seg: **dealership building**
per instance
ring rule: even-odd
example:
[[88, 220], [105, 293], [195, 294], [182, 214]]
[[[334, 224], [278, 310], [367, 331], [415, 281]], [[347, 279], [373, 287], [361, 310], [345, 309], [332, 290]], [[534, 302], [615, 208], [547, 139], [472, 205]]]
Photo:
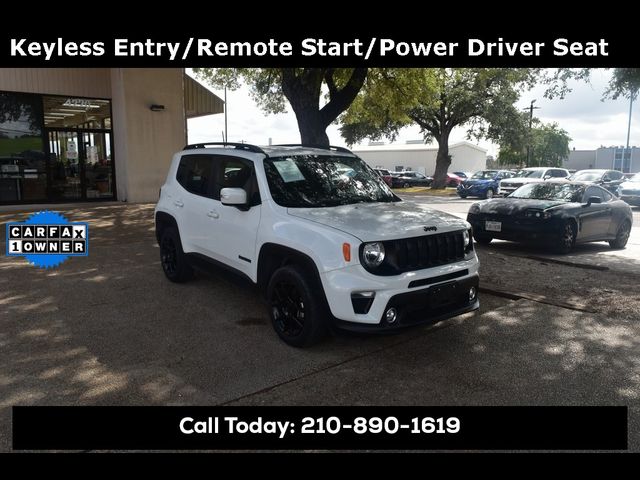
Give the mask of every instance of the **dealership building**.
[[602, 147], [592, 150], [572, 150], [564, 164], [564, 168], [577, 170], [592, 169], [608, 169], [617, 170], [626, 173], [633, 173], [640, 172], [640, 148], [633, 146], [627, 148], [623, 146], [611, 146], [609, 147]]
[[[381, 168], [393, 171], [413, 170], [430, 176], [435, 172], [436, 159], [438, 148], [425, 145], [422, 140], [411, 140], [404, 144], [385, 144], [381, 142], [372, 142], [369, 146], [354, 147], [353, 152], [359, 156], [374, 168]], [[449, 171], [475, 172], [486, 168], [487, 150], [468, 142], [464, 141], [449, 145], [449, 150], [452, 160]]]
[[111, 200], [134, 202], [155, 201], [174, 152], [183, 148], [187, 138], [187, 119], [224, 112], [224, 102], [180, 69], [76, 69], [1, 68], [0, 73], [0, 204], [17, 204]]

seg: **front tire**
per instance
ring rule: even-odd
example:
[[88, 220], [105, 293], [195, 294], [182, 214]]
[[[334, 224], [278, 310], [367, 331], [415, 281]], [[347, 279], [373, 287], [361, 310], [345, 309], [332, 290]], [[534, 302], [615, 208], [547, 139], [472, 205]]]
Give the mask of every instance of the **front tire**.
[[493, 237], [492, 236], [480, 233], [474, 233], [473, 235], [474, 239], [478, 244], [482, 245], [486, 245], [490, 244], [493, 239]]
[[610, 247], [613, 249], [623, 249], [626, 245], [630, 236], [631, 226], [630, 222], [628, 220], [624, 220], [619, 227], [616, 236], [615, 240], [609, 242]]
[[171, 281], [177, 283], [182, 283], [190, 280], [193, 276], [193, 270], [182, 248], [180, 237], [177, 228], [170, 227], [165, 229], [161, 236], [160, 245], [160, 250], [161, 264], [166, 277]]
[[267, 297], [269, 304], [269, 314], [275, 331], [284, 342], [295, 347], [307, 347], [319, 342], [325, 336], [327, 329], [328, 310], [322, 293], [321, 286], [316, 286], [314, 281], [310, 280], [310, 275], [297, 265], [288, 265], [278, 269], [272, 276], [267, 287]]
[[488, 189], [485, 195], [485, 198], [488, 199], [492, 199], [494, 197], [494, 193], [493, 189]]
[[570, 252], [573, 248], [575, 244], [576, 236], [576, 229], [573, 222], [566, 222], [563, 226], [560, 234], [558, 239], [558, 243], [555, 248], [556, 252], [562, 254], [566, 254]]

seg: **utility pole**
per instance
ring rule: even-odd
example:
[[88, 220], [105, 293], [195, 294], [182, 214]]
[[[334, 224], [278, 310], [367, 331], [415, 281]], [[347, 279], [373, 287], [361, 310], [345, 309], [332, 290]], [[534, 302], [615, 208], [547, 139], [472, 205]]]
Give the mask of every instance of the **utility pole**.
[[533, 111], [534, 109], [538, 109], [541, 107], [534, 107], [534, 103], [537, 101], [534, 98], [531, 102], [529, 109], [530, 118], [529, 119], [529, 141], [527, 147], [527, 156], [526, 167], [530, 167], [531, 161], [532, 152], [533, 148], [531, 144], [531, 133], [532, 129]]
[[624, 172], [625, 168], [625, 158], [630, 146], [630, 133], [632, 114], [632, 109], [634, 97], [638, 93], [631, 92], [630, 97], [628, 124], [626, 143], [626, 146], [622, 154], [621, 171]]

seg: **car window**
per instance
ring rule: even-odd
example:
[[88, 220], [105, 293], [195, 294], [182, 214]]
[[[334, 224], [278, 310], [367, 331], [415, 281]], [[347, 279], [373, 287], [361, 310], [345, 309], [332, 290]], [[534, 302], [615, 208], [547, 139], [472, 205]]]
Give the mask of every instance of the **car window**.
[[186, 155], [182, 157], [178, 166], [176, 177], [179, 184], [191, 193], [202, 196], [211, 197], [213, 192], [213, 159], [211, 155], [204, 155], [198, 154], [196, 155]]
[[567, 176], [566, 172], [563, 170], [557, 169], [553, 169], [548, 172], [548, 175], [551, 175], [552, 177], [559, 178], [563, 178]]
[[583, 198], [583, 202], [587, 202], [588, 199], [593, 196], [600, 198], [603, 203], [612, 199], [612, 196], [607, 191], [595, 186], [591, 186], [585, 190], [585, 193]]
[[619, 180], [623, 178], [623, 174], [621, 172], [617, 171], [611, 171], [607, 173], [609, 177], [612, 181], [615, 181]]
[[[218, 156], [216, 160], [216, 174], [214, 194], [214, 198], [220, 199], [220, 190], [223, 188], [242, 188], [246, 190], [249, 197], [257, 191], [257, 185], [254, 179], [253, 170], [253, 166], [251, 162], [235, 157], [228, 157]], [[255, 204], [255, 200], [251, 203]]]

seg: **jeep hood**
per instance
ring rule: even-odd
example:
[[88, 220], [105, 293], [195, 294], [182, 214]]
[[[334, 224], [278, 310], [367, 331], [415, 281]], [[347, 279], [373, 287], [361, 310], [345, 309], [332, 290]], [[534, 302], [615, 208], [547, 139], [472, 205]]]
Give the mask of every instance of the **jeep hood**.
[[311, 208], [288, 208], [288, 213], [293, 216], [301, 218], [334, 228], [352, 235], [363, 241], [387, 240], [453, 231], [468, 228], [467, 222], [461, 218], [413, 202], [401, 201], [402, 202], [363, 203], [333, 207]]

